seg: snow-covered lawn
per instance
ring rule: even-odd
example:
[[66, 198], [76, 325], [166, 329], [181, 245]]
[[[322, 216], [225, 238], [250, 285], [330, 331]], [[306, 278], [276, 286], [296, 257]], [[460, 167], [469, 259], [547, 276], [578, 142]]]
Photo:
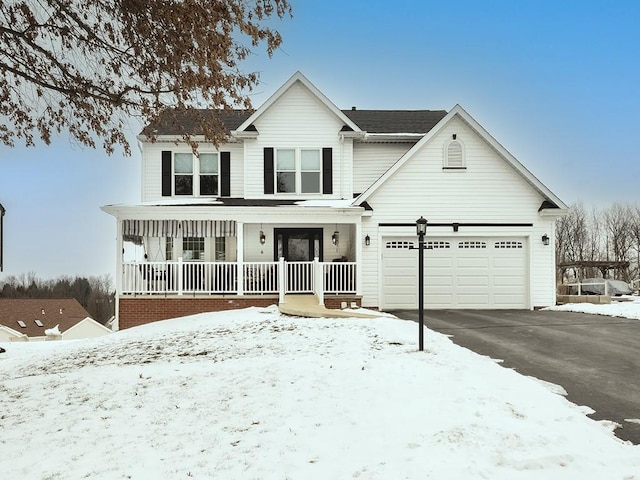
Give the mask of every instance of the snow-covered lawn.
[[486, 358], [454, 345], [446, 336], [425, 330], [426, 352], [416, 351], [417, 324], [397, 319], [308, 319], [284, 317], [273, 307], [206, 314], [154, 324], [87, 341], [2, 344], [8, 351], [0, 356], [0, 478], [13, 479], [364, 479], [547, 479], [640, 479], [640, 448], [615, 439], [610, 427], [586, 417], [584, 407], [575, 406], [541, 382], [520, 375]]
[[621, 317], [640, 320], [640, 297], [628, 296], [624, 296], [608, 304], [595, 304], [583, 303], [559, 305], [547, 308], [547, 310], [565, 311], [569, 311], [610, 316], [615, 317]]

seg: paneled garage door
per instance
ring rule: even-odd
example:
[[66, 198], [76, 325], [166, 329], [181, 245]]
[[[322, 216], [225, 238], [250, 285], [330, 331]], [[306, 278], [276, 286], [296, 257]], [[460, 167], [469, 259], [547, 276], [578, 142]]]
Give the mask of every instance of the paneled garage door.
[[[522, 238], [457, 238], [429, 239], [425, 241], [425, 308], [433, 309], [446, 308], [528, 308], [528, 277], [526, 240]], [[417, 308], [417, 254], [417, 238], [393, 237], [384, 237], [382, 257], [382, 308], [387, 309]]]

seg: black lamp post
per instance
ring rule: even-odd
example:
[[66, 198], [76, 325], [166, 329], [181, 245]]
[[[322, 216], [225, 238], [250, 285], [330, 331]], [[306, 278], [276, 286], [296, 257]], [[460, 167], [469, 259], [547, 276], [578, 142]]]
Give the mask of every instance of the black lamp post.
[[421, 216], [416, 222], [417, 233], [419, 241], [418, 250], [418, 267], [419, 273], [418, 296], [419, 322], [419, 351], [424, 351], [424, 271], [424, 237], [426, 233], [428, 221]]

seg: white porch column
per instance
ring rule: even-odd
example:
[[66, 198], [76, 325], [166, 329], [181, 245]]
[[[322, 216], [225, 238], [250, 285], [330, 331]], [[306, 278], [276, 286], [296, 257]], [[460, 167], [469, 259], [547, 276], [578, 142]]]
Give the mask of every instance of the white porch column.
[[361, 219], [360, 217], [355, 225], [356, 264], [356, 295], [361, 296], [362, 294], [362, 285], [363, 245], [362, 228]]
[[278, 274], [279, 292], [279, 304], [285, 304], [286, 281], [287, 283], [286, 266], [284, 257], [280, 257], [279, 260]]
[[244, 270], [243, 266], [244, 260], [244, 222], [236, 222], [236, 232], [237, 264], [237, 295], [244, 295]]
[[318, 257], [314, 257], [313, 269], [314, 287], [314, 291], [318, 297], [318, 301], [320, 306], [324, 306], [324, 285], [323, 264], [320, 263]]
[[177, 279], [178, 295], [183, 295], [184, 283], [184, 270], [183, 257], [179, 256], [177, 266], [178, 270], [177, 275]]

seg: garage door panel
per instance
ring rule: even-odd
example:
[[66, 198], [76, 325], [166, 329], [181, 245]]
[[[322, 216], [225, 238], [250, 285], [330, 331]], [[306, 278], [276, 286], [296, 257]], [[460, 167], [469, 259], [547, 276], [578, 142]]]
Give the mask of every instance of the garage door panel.
[[425, 294], [425, 308], [431, 308], [429, 309], [440, 308], [448, 308], [453, 302], [453, 295], [449, 294]]
[[501, 295], [494, 295], [494, 303], [496, 307], [509, 308], [522, 308], [521, 306], [525, 301], [525, 295]]
[[[424, 262], [425, 268], [434, 269], [442, 268], [445, 269], [451, 269], [453, 266], [453, 258], [438, 257], [434, 258], [433, 257], [429, 258], [430, 253], [428, 250], [425, 255], [425, 260]], [[419, 260], [415, 257], [414, 263]]]
[[489, 259], [485, 257], [467, 256], [456, 257], [456, 264], [458, 268], [478, 268], [487, 269], [489, 266]]
[[522, 277], [512, 276], [508, 276], [504, 275], [506, 276], [493, 277], [493, 286], [496, 287], [510, 288], [511, 287], [520, 290], [524, 287], [524, 280]]
[[463, 294], [457, 294], [458, 306], [462, 307], [469, 306], [480, 306], [489, 305], [489, 294], [481, 294], [463, 293]]
[[425, 274], [424, 282], [425, 280], [425, 285], [430, 287], [437, 286], [441, 288], [450, 288], [453, 286], [454, 278], [449, 275], [435, 276], [431, 275], [427, 276]]
[[459, 276], [457, 279], [457, 285], [460, 287], [466, 287], [475, 286], [488, 287], [490, 283], [490, 279], [487, 275], [483, 275], [471, 276], [466, 275], [464, 276]]

